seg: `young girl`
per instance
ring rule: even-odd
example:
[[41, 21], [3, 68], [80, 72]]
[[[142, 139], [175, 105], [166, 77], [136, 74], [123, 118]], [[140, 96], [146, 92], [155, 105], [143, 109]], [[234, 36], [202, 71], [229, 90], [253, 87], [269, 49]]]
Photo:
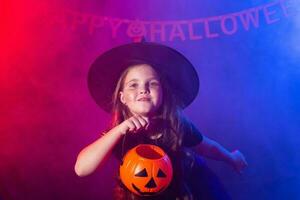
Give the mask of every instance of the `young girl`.
[[[230, 199], [216, 176], [207, 167], [199, 155], [229, 163], [239, 174], [247, 165], [244, 156], [238, 150], [230, 152], [216, 142], [202, 135], [194, 125], [182, 114], [182, 110], [192, 102], [198, 93], [199, 83], [197, 74], [191, 63], [178, 51], [163, 45], [144, 42], [124, 45], [114, 48], [98, 57], [91, 67], [88, 79], [89, 88], [92, 96], [99, 106], [112, 113], [112, 121], [110, 127], [94, 142], [86, 147], [79, 153], [75, 166], [75, 171], [78, 176], [85, 176], [94, 172], [96, 168], [102, 165], [107, 157], [113, 152], [121, 162], [126, 151], [141, 143], [154, 144], [162, 148], [171, 158], [174, 173], [172, 181], [168, 188], [161, 194], [150, 198], [157, 199]], [[150, 199], [147, 197], [139, 197], [130, 192], [119, 181], [115, 190], [115, 199]]]

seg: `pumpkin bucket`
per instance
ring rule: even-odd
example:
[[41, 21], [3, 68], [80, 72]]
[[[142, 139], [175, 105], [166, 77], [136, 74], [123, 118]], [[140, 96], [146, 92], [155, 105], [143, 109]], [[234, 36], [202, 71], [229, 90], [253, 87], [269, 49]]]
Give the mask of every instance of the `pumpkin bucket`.
[[166, 189], [170, 183], [172, 179], [173, 172], [171, 160], [168, 156], [162, 149], [157, 146], [148, 144], [140, 144], [127, 152], [123, 159], [123, 163], [120, 167], [120, 177], [123, 184], [132, 192], [138, 195], [143, 196], [147, 196], [156, 195], [160, 193]]

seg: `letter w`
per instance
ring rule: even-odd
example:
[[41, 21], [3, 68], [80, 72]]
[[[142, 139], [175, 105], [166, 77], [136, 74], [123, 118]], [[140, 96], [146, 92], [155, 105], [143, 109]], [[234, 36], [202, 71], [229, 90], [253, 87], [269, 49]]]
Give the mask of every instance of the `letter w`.
[[244, 27], [248, 32], [250, 24], [251, 22], [255, 28], [256, 26], [256, 29], [259, 25], [259, 12], [258, 14], [259, 9], [257, 8], [253, 8], [255, 9], [250, 9], [244, 12], [241, 12], [239, 15], [239, 16]]

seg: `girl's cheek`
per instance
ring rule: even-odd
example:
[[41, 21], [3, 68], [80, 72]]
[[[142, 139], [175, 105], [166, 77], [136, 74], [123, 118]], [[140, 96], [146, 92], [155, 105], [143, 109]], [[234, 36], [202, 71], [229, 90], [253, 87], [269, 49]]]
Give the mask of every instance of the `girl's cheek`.
[[132, 93], [130, 94], [129, 95], [129, 100], [134, 100], [135, 96], [135, 95], [136, 94]]

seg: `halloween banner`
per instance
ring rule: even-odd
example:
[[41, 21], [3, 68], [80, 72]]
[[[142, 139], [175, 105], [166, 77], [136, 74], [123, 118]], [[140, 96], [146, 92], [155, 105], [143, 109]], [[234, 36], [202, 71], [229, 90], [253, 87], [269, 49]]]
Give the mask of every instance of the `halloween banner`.
[[56, 17], [54, 23], [60, 24], [63, 29], [70, 29], [74, 31], [80, 29], [86, 29], [90, 35], [97, 34], [101, 31], [110, 31], [112, 39], [122, 35], [125, 35], [135, 41], [140, 41], [142, 37], [152, 42], [159, 41], [165, 42], [177, 40], [181, 41], [190, 40], [196, 40], [211, 39], [220, 37], [233, 35], [239, 32], [258, 28], [262, 25], [271, 25], [287, 18], [295, 13], [296, 11], [292, 1], [284, 0], [280, 0], [255, 7], [231, 13], [203, 18], [176, 20], [169, 20], [165, 21], [159, 20], [155, 21], [151, 20], [131, 19], [123, 19], [106, 16], [100, 16], [96, 14], [78, 12], [71, 10], [66, 11], [65, 14]]

